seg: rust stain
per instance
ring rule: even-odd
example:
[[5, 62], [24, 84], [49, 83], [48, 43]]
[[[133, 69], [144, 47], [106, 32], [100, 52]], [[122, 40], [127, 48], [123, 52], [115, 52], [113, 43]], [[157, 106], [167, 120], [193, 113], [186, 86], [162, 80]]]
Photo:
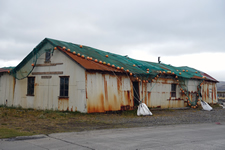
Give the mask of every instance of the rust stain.
[[120, 75], [117, 79], [117, 87], [119, 91], [121, 88], [121, 78]]
[[151, 100], [151, 92], [148, 92], [148, 103], [150, 106], [151, 102], [150, 104]]
[[215, 101], [217, 99], [216, 96], [217, 96], [216, 93], [217, 93], [216, 90], [217, 92], [216, 87], [214, 84], [214, 97]]
[[67, 97], [58, 97], [58, 100], [69, 100], [69, 98]]
[[107, 84], [107, 80], [105, 79], [105, 75], [104, 77], [104, 83], [105, 97], [105, 101], [108, 102], [108, 95]]
[[34, 86], [39, 86], [39, 84], [37, 83], [35, 83]]
[[108, 111], [112, 111], [112, 105], [108, 105]]
[[[88, 99], [87, 88], [87, 72], [85, 70], [85, 85], [86, 95], [86, 99]], [[92, 84], [92, 81], [91, 82]]]
[[207, 96], [209, 99], [209, 89], [207, 84]]
[[131, 104], [130, 91], [127, 91], [128, 99], [128, 104], [130, 105]]
[[99, 112], [103, 112], [104, 110], [104, 95], [102, 93], [100, 97], [101, 103], [100, 107], [98, 107], [99, 111]]
[[131, 104], [130, 95], [130, 91], [124, 91], [124, 96], [126, 103], [126, 104], [130, 105]]
[[117, 102], [117, 98], [115, 94], [114, 96], [114, 104], [118, 103]]
[[58, 110], [64, 111], [65, 110], [69, 111], [69, 98], [65, 98], [59, 97], [58, 100]]
[[71, 112], [73, 112], [73, 105], [71, 108]]

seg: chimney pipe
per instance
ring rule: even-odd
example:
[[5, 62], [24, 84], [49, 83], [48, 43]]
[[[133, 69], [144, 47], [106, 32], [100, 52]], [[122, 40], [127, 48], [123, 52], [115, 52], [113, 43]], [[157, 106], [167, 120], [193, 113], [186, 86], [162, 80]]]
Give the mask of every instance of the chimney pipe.
[[160, 55], [158, 58], [158, 63], [162, 62], [160, 60]]

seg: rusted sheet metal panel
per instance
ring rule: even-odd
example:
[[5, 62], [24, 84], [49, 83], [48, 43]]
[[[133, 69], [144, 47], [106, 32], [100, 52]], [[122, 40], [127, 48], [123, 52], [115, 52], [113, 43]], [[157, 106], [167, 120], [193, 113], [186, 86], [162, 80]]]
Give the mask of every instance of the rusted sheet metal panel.
[[87, 91], [86, 95], [87, 101], [87, 112], [90, 113], [96, 112], [117, 111], [122, 109], [120, 108], [127, 107], [132, 108], [133, 106], [133, 88], [131, 80], [127, 76], [117, 75], [107, 74], [95, 73], [87, 72], [87, 77], [86, 84], [87, 82], [87, 87], [86, 91]]
[[156, 82], [149, 83], [145, 83], [139, 82], [140, 94], [140, 100], [144, 100], [142, 101], [147, 104], [148, 107], [152, 107], [169, 108], [184, 107], [184, 102], [182, 97], [181, 99], [181, 94], [179, 90], [179, 86], [177, 84], [176, 93], [176, 97], [172, 98], [171, 97], [171, 83], [175, 83], [173, 79], [168, 79], [160, 78], [157, 80], [157, 84]]
[[[186, 100], [186, 95], [181, 93], [181, 87], [175, 80], [171, 79], [160, 78], [156, 81], [158, 82], [148, 83], [144, 83], [140, 82], [140, 99], [150, 107], [172, 108], [182, 107], [184, 107], [187, 105]], [[184, 83], [189, 92], [189, 95], [190, 99], [194, 101], [194, 100], [196, 97], [197, 89], [197, 85], [201, 84], [200, 83], [200, 81], [196, 80], [185, 80]], [[177, 84], [176, 89], [176, 97], [171, 97], [171, 84]], [[147, 86], [147, 91], [146, 89]]]
[[106, 65], [94, 62], [94, 60], [88, 60], [84, 58], [78, 56], [72, 53], [62, 49], [59, 46], [58, 48], [72, 59], [85, 68], [85, 69], [90, 70], [95, 70], [108, 71], [112, 72], [110, 71], [119, 72], [124, 72], [126, 71], [115, 69], [117, 68], [110, 67]]
[[59, 96], [58, 103], [58, 110], [63, 111], [69, 111], [69, 98], [60, 98]]
[[216, 103], [218, 102], [217, 95], [217, 87], [215, 82], [212, 82], [204, 81], [201, 87], [202, 91], [202, 99], [207, 102], [210, 103]]
[[[198, 90], [197, 87], [201, 82], [202, 81], [194, 79], [192, 80], [185, 80], [182, 86], [179, 84], [177, 84], [176, 89], [176, 97], [171, 97], [171, 84], [175, 84], [178, 83], [173, 80], [174, 79], [168, 79], [160, 78], [157, 80], [157, 84], [156, 82], [150, 83], [145, 83], [139, 82], [140, 94], [140, 100], [147, 104], [148, 107], [152, 107], [169, 108], [183, 107], [187, 106], [187, 101], [186, 99], [187, 95], [183, 94], [182, 93], [180, 89], [185, 87], [188, 91], [188, 96], [191, 102], [192, 101], [196, 101], [197, 97]], [[217, 98], [216, 91], [217, 93], [216, 87], [216, 83], [214, 82], [206, 82], [203, 85], [202, 91], [203, 99], [204, 100], [210, 103], [215, 103], [217, 102]]]

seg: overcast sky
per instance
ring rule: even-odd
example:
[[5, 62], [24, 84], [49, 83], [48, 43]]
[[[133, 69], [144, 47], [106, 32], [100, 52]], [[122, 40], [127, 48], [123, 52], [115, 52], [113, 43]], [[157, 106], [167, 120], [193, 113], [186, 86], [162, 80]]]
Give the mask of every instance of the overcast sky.
[[127, 55], [132, 58], [154, 62], [157, 62], [159, 55], [163, 63], [170, 64], [174, 66], [188, 66], [202, 71], [207, 73], [220, 81], [225, 81], [225, 0], [81, 0], [0, 0], [0, 67], [11, 66], [15, 66], [42, 40], [46, 37], [84, 45], [123, 55]]

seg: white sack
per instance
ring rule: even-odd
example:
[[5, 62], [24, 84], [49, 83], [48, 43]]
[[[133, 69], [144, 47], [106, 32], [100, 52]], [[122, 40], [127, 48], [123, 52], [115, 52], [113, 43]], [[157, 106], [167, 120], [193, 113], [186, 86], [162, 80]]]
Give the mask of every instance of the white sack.
[[203, 109], [204, 110], [211, 111], [213, 108], [207, 103], [201, 100], [201, 105]]
[[223, 103], [219, 105], [222, 107], [225, 108], [225, 103]]
[[146, 105], [147, 104], [141, 103], [140, 103], [138, 107], [137, 114], [138, 116], [143, 115], [152, 115], [151, 111], [150, 111]]

